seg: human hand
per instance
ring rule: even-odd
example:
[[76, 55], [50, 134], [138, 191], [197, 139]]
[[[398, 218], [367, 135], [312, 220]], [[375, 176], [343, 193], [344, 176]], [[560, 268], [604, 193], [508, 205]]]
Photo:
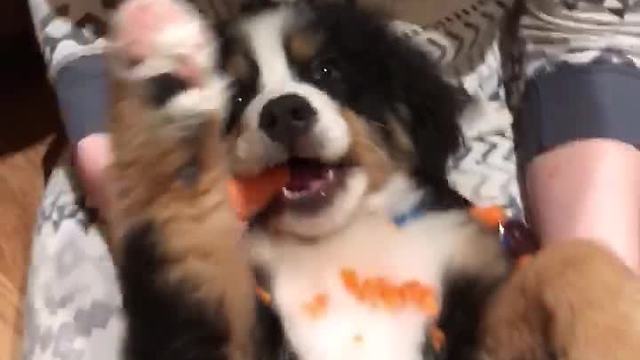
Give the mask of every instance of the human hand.
[[79, 141], [76, 146], [74, 154], [76, 169], [87, 198], [87, 205], [98, 209], [101, 215], [105, 214], [109, 205], [109, 189], [110, 183], [107, 179], [107, 170], [113, 159], [111, 143], [109, 134], [103, 133], [95, 133], [87, 136]]

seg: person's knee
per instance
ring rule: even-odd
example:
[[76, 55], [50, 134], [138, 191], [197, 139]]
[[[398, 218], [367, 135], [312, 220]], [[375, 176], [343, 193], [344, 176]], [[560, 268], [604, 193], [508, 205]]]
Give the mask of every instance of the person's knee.
[[528, 81], [521, 106], [516, 116], [515, 127], [516, 147], [521, 177], [527, 165], [537, 156], [561, 145], [586, 139], [612, 139], [636, 146], [640, 143], [640, 101], [637, 97], [640, 92], [640, 70], [632, 66], [612, 64], [599, 64], [577, 65], [564, 64], [557, 67], [554, 71], [537, 76]]

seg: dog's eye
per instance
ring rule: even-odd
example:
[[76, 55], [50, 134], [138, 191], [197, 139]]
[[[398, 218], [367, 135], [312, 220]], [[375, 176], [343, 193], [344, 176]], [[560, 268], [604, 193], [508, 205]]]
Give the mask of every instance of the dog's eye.
[[256, 89], [253, 83], [248, 83], [244, 82], [236, 81], [234, 85], [235, 85], [235, 92], [233, 96], [232, 100], [235, 106], [244, 106], [255, 94]]
[[311, 75], [314, 81], [323, 82], [339, 79], [340, 75], [337, 62], [335, 58], [325, 58], [314, 61], [311, 65]]

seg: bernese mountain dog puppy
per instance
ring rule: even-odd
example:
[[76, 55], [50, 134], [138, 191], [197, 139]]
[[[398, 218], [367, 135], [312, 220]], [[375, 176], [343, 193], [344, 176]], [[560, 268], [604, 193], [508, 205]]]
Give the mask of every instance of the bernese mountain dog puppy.
[[[457, 119], [461, 105], [459, 93], [443, 79], [436, 65], [405, 39], [393, 33], [382, 16], [340, 3], [260, 6], [227, 21], [211, 32], [188, 5], [175, 1], [171, 4], [182, 13], [152, 35], [142, 56], [132, 56], [125, 41], [127, 29], [137, 25], [128, 21], [127, 12], [144, 11], [145, 3], [121, 7], [114, 18], [112, 69], [114, 81], [113, 134], [115, 159], [112, 171], [116, 189], [110, 219], [111, 247], [119, 270], [128, 325], [124, 358], [132, 360], [279, 359], [331, 360], [338, 359], [428, 359], [440, 346], [429, 337], [437, 328], [447, 336], [441, 355], [445, 359], [510, 358], [497, 356], [510, 343], [498, 327], [481, 327], [483, 313], [495, 288], [507, 277], [508, 265], [495, 231], [484, 228], [469, 216], [469, 203], [448, 185], [446, 167], [449, 156], [458, 150], [462, 139]], [[227, 199], [226, 183], [232, 177], [253, 177], [275, 166], [287, 166], [291, 177], [273, 201], [246, 225], [236, 217]], [[508, 309], [509, 293], [492, 302], [495, 308]], [[488, 344], [478, 330], [496, 334]], [[491, 319], [509, 318], [497, 309]], [[541, 331], [533, 326], [523, 330], [526, 335]]]

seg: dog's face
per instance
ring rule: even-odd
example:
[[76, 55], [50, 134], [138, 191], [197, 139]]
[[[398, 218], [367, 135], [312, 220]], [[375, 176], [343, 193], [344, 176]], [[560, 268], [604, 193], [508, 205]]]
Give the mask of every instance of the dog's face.
[[413, 177], [420, 186], [433, 186], [438, 191], [448, 190], [445, 172], [446, 159], [459, 145], [459, 130], [455, 120], [457, 105], [455, 92], [440, 77], [435, 66], [419, 51], [392, 33], [382, 20], [345, 5], [316, 5], [275, 7], [246, 16], [222, 32], [223, 69], [233, 77], [233, 96], [226, 123], [227, 133], [231, 140], [231, 167], [237, 176], [253, 176], [270, 167], [284, 164], [290, 168], [291, 179], [268, 210], [270, 222], [279, 230], [302, 236], [318, 236], [332, 232], [347, 222], [366, 196], [380, 190], [391, 175], [401, 172]]

